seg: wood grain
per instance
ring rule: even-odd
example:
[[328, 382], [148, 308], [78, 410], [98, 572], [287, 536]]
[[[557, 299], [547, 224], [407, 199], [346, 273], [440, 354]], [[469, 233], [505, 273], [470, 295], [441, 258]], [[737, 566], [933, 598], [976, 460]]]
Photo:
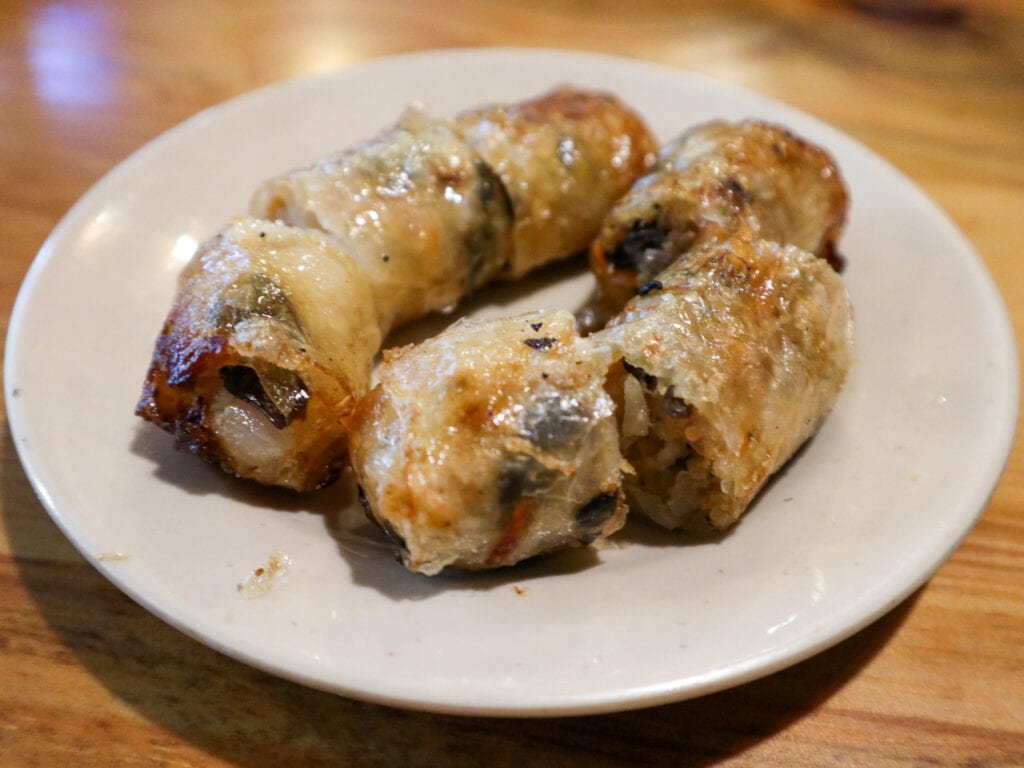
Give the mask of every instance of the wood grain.
[[[1024, 766], [1024, 448], [1019, 438], [985, 516], [960, 549], [922, 590], [870, 627], [823, 654], [763, 680], [699, 700], [616, 715], [518, 722], [435, 716], [354, 702], [281, 681], [229, 660], [170, 628], [125, 598], [75, 552], [35, 499], [5, 428], [0, 462], [0, 766], [471, 765], [998, 766]], [[673, 2], [412, 0], [384, 3], [365, 0], [135, 3], [94, 0], [63, 4], [10, 0], [0, 6], [0, 243], [0, 301], [3, 332], [21, 279], [45, 237], [72, 203], [109, 169], [144, 142], [203, 108], [282, 77], [329, 69], [374, 56], [434, 47], [490, 45], [551, 46], [604, 51], [694, 70], [774, 96], [837, 125], [901, 168], [943, 206], [974, 243], [1005, 297], [1019, 338], [1024, 338], [1024, 284], [1019, 255], [1024, 237], [1024, 5], [998, 2], [933, 2], [924, 14], [910, 2]]]

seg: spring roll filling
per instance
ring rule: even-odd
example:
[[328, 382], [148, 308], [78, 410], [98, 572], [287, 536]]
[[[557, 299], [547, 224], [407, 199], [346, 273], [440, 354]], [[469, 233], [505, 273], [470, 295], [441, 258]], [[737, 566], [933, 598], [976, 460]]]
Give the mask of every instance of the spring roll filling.
[[232, 395], [257, 407], [277, 429], [283, 429], [304, 412], [310, 393], [302, 379], [294, 372], [265, 361], [252, 361], [247, 364], [223, 366], [219, 373], [225, 389]]
[[624, 484], [627, 500], [644, 509], [646, 514], [663, 525], [675, 527], [680, 519], [703, 522], [709, 529], [715, 527], [715, 510], [719, 505], [716, 500], [724, 501], [720, 480], [714, 475], [711, 464], [698, 448], [704, 428], [693, 406], [675, 395], [673, 386], [663, 387], [656, 377], [623, 360], [624, 376], [621, 383], [621, 425], [624, 456], [637, 474], [625, 476]]

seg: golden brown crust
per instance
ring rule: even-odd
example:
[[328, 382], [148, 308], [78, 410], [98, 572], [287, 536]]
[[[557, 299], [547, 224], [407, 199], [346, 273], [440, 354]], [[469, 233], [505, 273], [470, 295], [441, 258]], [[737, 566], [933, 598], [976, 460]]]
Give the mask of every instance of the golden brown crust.
[[[566, 89], [523, 104], [480, 111], [482, 143], [507, 151], [500, 159], [512, 179], [534, 193], [517, 220], [504, 183], [465, 134], [475, 126], [467, 116], [454, 123], [411, 108], [394, 127], [355, 147], [264, 183], [250, 205], [257, 217], [281, 220], [267, 226], [297, 237], [304, 227], [313, 240], [332, 242], [335, 276], [324, 278], [317, 263], [281, 275], [261, 240], [234, 227], [204, 244], [185, 271], [171, 313], [158, 340], [137, 413], [175, 435], [179, 447], [196, 452], [233, 473], [267, 483], [305, 490], [331, 480], [344, 460], [347, 424], [354, 400], [366, 393], [380, 338], [396, 325], [454, 305], [462, 296], [491, 279], [514, 276], [585, 247], [614, 198], [647, 167], [633, 150], [646, 152], [651, 140], [639, 118], [611, 97]], [[294, 321], [250, 323], [241, 332], [219, 310], [243, 302], [244, 287], [256, 279], [266, 279], [287, 305], [313, 294], [303, 325], [328, 317], [332, 339], [325, 335], [297, 350]], [[563, 208], [573, 221], [572, 238], [548, 237], [543, 251], [531, 251], [532, 240], [521, 235], [545, 226], [537, 206], [556, 212]], [[582, 204], [589, 221], [584, 232], [577, 221]], [[328, 296], [321, 291], [324, 282], [338, 284]], [[321, 345], [332, 353], [315, 357]]]
[[577, 336], [571, 314], [546, 310], [519, 317], [477, 322], [463, 321], [433, 339], [388, 355], [378, 371], [379, 383], [358, 405], [351, 430], [351, 461], [370, 516], [401, 545], [403, 560], [410, 569], [430, 574], [447, 567], [478, 569], [509, 565], [540, 553], [597, 541], [621, 527], [625, 513], [620, 487], [621, 462], [611, 400], [602, 387], [608, 364], [606, 351]]
[[835, 268], [841, 264], [835, 247], [847, 215], [847, 191], [833, 159], [821, 148], [798, 137], [781, 126], [750, 120], [735, 124], [716, 121], [696, 127], [662, 149], [657, 164], [613, 209], [590, 248], [591, 267], [607, 297], [617, 308], [667, 266], [701, 242], [729, 236], [743, 227], [766, 239], [797, 246], [828, 260]]
[[274, 218], [299, 226], [322, 229], [335, 235], [360, 267], [370, 284], [382, 333], [412, 320], [451, 306], [468, 293], [497, 276], [508, 259], [511, 214], [500, 179], [458, 133], [451, 121], [430, 116], [421, 109], [412, 108], [392, 127], [373, 138], [301, 169], [268, 180], [258, 189], [249, 207], [254, 216]]
[[[255, 220], [239, 220], [202, 245], [180, 276], [177, 297], [157, 341], [136, 413], [174, 435], [177, 447], [200, 455], [230, 473], [299, 490], [310, 490], [332, 481], [342, 467], [346, 441], [345, 423], [357, 398], [369, 386], [369, 369], [379, 343], [369, 292], [359, 272], [328, 235]], [[316, 270], [317, 280], [306, 280], [309, 270]]]
[[761, 239], [745, 229], [724, 240], [705, 243], [658, 275], [659, 288], [633, 299], [597, 338], [621, 354], [625, 368], [613, 381], [620, 409], [625, 457], [637, 471], [626, 483], [630, 505], [667, 526], [699, 529], [727, 527], [736, 521], [764, 483], [818, 427], [838, 396], [852, 360], [851, 310], [841, 279], [824, 261], [803, 250]]
[[515, 278], [553, 259], [584, 251], [597, 233], [609, 208], [652, 164], [657, 148], [656, 141], [642, 119], [615, 97], [607, 94], [562, 87], [538, 98], [515, 105], [492, 106], [465, 112], [455, 119], [466, 140], [499, 175], [507, 191], [514, 214], [511, 255], [503, 276]]

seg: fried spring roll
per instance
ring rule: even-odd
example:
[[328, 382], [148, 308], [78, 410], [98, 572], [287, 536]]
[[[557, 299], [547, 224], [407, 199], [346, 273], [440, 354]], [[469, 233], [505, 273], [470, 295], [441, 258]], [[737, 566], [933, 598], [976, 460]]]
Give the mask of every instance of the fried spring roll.
[[378, 372], [379, 384], [359, 403], [351, 435], [351, 460], [369, 514], [398, 545], [407, 568], [431, 575], [446, 567], [481, 569], [509, 565], [541, 553], [600, 540], [621, 527], [625, 513], [620, 487], [621, 465], [613, 403], [603, 386], [610, 359], [606, 350], [576, 335], [572, 314], [552, 310], [499, 320], [460, 322], [431, 340], [387, 354]]
[[249, 206], [252, 215], [322, 229], [337, 235], [362, 268], [371, 284], [382, 332], [432, 311], [448, 309], [474, 288], [497, 277], [516, 278], [541, 265], [586, 250], [610, 207], [653, 162], [654, 140], [642, 120], [614, 97], [566, 88], [518, 105], [498, 106], [463, 113], [452, 121], [430, 117], [421, 109], [410, 109], [394, 128], [365, 143], [263, 184]]
[[727, 239], [708, 241], [658, 275], [655, 287], [630, 301], [606, 329], [595, 334], [595, 342], [610, 345], [622, 362], [609, 384], [619, 404], [623, 453], [635, 472], [624, 481], [629, 505], [666, 527], [699, 530], [727, 528], [737, 520], [764, 483], [818, 427], [835, 402], [851, 364], [852, 335], [850, 306], [842, 280], [826, 261], [797, 247], [765, 240], [746, 230]]
[[160, 335], [136, 413], [174, 434], [179, 447], [198, 453], [236, 475], [304, 491], [330, 482], [342, 468], [346, 435], [343, 419], [370, 384], [370, 364], [381, 342], [370, 291], [363, 274], [331, 235], [263, 221], [242, 218], [202, 245], [179, 277], [177, 298]]
[[497, 173], [506, 189], [513, 213], [512, 248], [502, 276], [516, 278], [541, 265], [588, 248], [610, 208], [653, 163], [658, 145], [640, 118], [611, 95], [563, 87], [540, 98], [514, 105], [492, 106], [463, 113], [456, 118], [456, 126], [468, 142]]
[[715, 121], [696, 127], [662, 148], [652, 171], [638, 181], [610, 213], [590, 250], [591, 266], [607, 299], [618, 308], [666, 267], [707, 239], [724, 238], [741, 229], [748, 229], [764, 239], [794, 245], [823, 257], [838, 269], [841, 263], [835, 246], [846, 217], [847, 189], [830, 154], [781, 127], [751, 119], [737, 124]]
[[410, 108], [395, 126], [370, 140], [314, 164], [265, 182], [255, 193], [249, 211], [256, 217], [281, 220], [297, 226], [323, 229], [337, 236], [344, 248], [359, 265], [371, 286], [379, 326], [384, 334], [396, 326], [438, 310], [450, 308], [473, 289], [497, 276], [509, 258], [512, 212], [503, 184], [476, 152], [462, 140], [449, 120], [431, 117], [419, 108]]
[[[253, 222], [234, 225], [202, 246], [183, 277], [175, 303], [156, 348], [137, 413], [174, 434], [179, 447], [198, 453], [238, 476], [302, 491], [330, 482], [344, 462], [347, 427], [355, 399], [366, 393], [381, 338], [397, 325], [450, 306], [491, 278], [515, 277], [540, 264], [584, 249], [610, 205], [650, 165], [652, 140], [639, 118], [611, 97], [564, 90], [517, 107], [493, 108], [453, 121], [434, 118], [415, 108], [376, 138], [262, 185], [252, 199]], [[280, 341], [251, 341], [253, 323], [238, 324], [221, 309], [239, 304], [238, 312], [264, 318], [263, 301], [284, 308], [274, 324], [260, 319], [259, 331]], [[574, 225], [558, 224], [546, 240], [537, 227], [569, 217]], [[338, 337], [312, 339], [308, 330], [322, 324]]]

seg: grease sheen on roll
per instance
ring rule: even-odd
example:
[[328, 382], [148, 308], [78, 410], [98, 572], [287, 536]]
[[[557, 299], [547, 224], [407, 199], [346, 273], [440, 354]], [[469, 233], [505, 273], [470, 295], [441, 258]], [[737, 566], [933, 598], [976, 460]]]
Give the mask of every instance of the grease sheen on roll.
[[[462, 297], [491, 279], [518, 277], [533, 268], [585, 249], [610, 205], [651, 163], [653, 140], [640, 118], [614, 97], [571, 89], [562, 89], [521, 104], [489, 107], [448, 120], [414, 107], [378, 136], [262, 184], [251, 201], [252, 221], [231, 227], [200, 246], [184, 277], [155, 350], [137, 413], [175, 435], [178, 447], [197, 453], [237, 476], [306, 491], [330, 481], [345, 462], [347, 426], [356, 398], [365, 394], [380, 341], [393, 328], [431, 312], [450, 310]], [[298, 342], [321, 322], [293, 309], [315, 294], [315, 310], [337, 326], [338, 339], [322, 342], [344, 356], [310, 366], [296, 360]], [[275, 321], [243, 322], [242, 330], [259, 327], [258, 353], [241, 341], [239, 329], [221, 316], [220, 302], [238, 302], [255, 295], [249, 315], [259, 317], [265, 300]], [[323, 370], [345, 394], [317, 384]], [[304, 247], [310, 252], [302, 270], [289, 268]], [[244, 233], [265, 232], [266, 241]], [[340, 269], [346, 281], [333, 280]]]
[[602, 386], [610, 363], [608, 350], [578, 336], [571, 313], [551, 310], [495, 320], [461, 321], [431, 340], [387, 354], [378, 372], [379, 382], [359, 404], [351, 437], [351, 461], [368, 513], [399, 545], [402, 559], [411, 570], [434, 574], [446, 567], [477, 569], [505, 566], [542, 553], [601, 540], [622, 526], [625, 512], [621, 494], [621, 462], [612, 400]]
[[852, 361], [852, 317], [843, 281], [825, 261], [795, 246], [765, 240], [745, 230], [725, 240], [708, 242], [658, 275], [658, 288], [633, 299], [595, 340], [612, 348], [622, 363], [611, 385], [620, 406], [622, 451], [634, 471], [625, 482], [629, 506], [667, 527], [700, 530], [727, 528], [737, 520], [766, 481], [816, 431], [838, 397]]
[[606, 297], [617, 308], [664, 269], [705, 240], [726, 238], [744, 228], [767, 240], [796, 245], [829, 261], [837, 269], [842, 265], [835, 247], [846, 217], [848, 200], [845, 185], [833, 158], [819, 146], [797, 136], [784, 127], [755, 120], [734, 123], [714, 121], [692, 128], [662, 148], [654, 168], [637, 182], [610, 212], [590, 250], [591, 267]]

